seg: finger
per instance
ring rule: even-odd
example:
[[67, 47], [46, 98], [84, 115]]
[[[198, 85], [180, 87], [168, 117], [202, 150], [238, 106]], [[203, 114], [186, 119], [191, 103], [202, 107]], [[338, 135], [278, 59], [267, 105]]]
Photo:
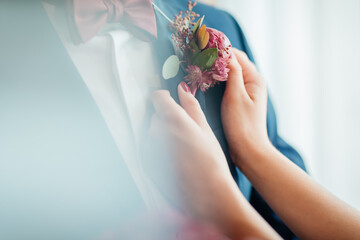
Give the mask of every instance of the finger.
[[254, 100], [261, 96], [265, 96], [267, 95], [263, 92], [266, 92], [266, 85], [260, 73], [258, 72], [256, 67], [254, 63], [250, 61], [246, 53], [243, 52], [236, 49], [235, 48], [234, 54], [237, 60], [242, 67], [245, 87], [249, 96], [252, 100]]
[[201, 127], [203, 127], [208, 126], [205, 115], [204, 114], [197, 99], [193, 96], [189, 87], [185, 82], [181, 82], [178, 86], [178, 94], [179, 96], [180, 104], [190, 117]]
[[243, 78], [242, 68], [238, 61], [237, 60], [236, 56], [233, 54], [232, 58], [230, 59], [229, 68], [230, 70], [228, 79], [226, 85], [226, 91], [230, 91], [234, 92], [235, 96], [242, 95], [246, 94], [246, 91]]
[[174, 115], [178, 115], [178, 113], [182, 110], [181, 108], [170, 95], [169, 91], [163, 90], [158, 90], [153, 93], [152, 97], [152, 101], [156, 112], [160, 118], [162, 118], [177, 117]]
[[247, 82], [257, 78], [256, 77], [258, 74], [258, 72], [254, 63], [252, 62], [251, 62], [246, 53], [237, 49], [233, 49], [233, 52], [235, 57], [237, 61], [240, 65], [242, 69], [242, 73], [244, 80], [245, 85]]

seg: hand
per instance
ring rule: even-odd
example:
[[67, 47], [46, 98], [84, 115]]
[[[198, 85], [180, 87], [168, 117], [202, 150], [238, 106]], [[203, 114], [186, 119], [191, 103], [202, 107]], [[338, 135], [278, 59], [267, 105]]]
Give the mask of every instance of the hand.
[[230, 152], [232, 159], [237, 166], [241, 168], [244, 162], [255, 148], [263, 147], [270, 144], [267, 134], [266, 127], [267, 94], [265, 82], [253, 63], [248, 58], [246, 54], [236, 49], [233, 49], [233, 56], [231, 60], [229, 78], [226, 84], [226, 89], [223, 98], [221, 109], [222, 120], [226, 137], [229, 144]]
[[[207, 122], [198, 102], [190, 92], [189, 88], [184, 82], [177, 86], [181, 107], [175, 102], [167, 91], [158, 91], [153, 94], [153, 102], [156, 112], [153, 117], [149, 134], [149, 145], [151, 150], [157, 149], [150, 164], [159, 159], [166, 160], [155, 165], [156, 170], [169, 163], [172, 168], [167, 171], [176, 176], [175, 188], [168, 187], [165, 194], [173, 201], [181, 199], [180, 206], [187, 214], [194, 218], [214, 225], [219, 231], [232, 239], [244, 239], [249, 236], [261, 239], [278, 239], [280, 238], [252, 207], [239, 190], [229, 171], [226, 159], [218, 142]], [[157, 180], [158, 186], [163, 186], [171, 181], [168, 174], [167, 178]], [[162, 174], [158, 169], [155, 178]], [[172, 189], [177, 189], [179, 194], [174, 193]]]
[[[171, 97], [168, 91], [156, 91], [153, 95], [153, 102], [156, 112], [153, 117], [149, 133], [149, 139], [150, 151], [156, 149], [153, 159], [152, 164], [157, 161], [155, 168], [159, 169], [164, 166], [168, 166], [166, 172], [175, 173], [175, 186], [167, 186], [165, 190], [169, 198], [175, 201], [180, 198], [185, 211], [189, 213], [194, 217], [209, 220], [216, 219], [215, 214], [219, 213], [223, 204], [219, 204], [219, 193], [228, 188], [238, 192], [236, 185], [231, 176], [226, 159], [220, 146], [217, 140], [208, 124], [197, 100], [190, 92], [190, 88], [183, 81], [178, 87], [178, 93], [181, 106], [176, 103]], [[162, 185], [164, 189], [164, 183], [169, 185], [169, 178], [173, 175], [164, 177], [168, 179], [157, 179], [157, 183]], [[159, 178], [162, 173], [156, 172], [154, 178]], [[173, 192], [175, 188], [179, 193]]]

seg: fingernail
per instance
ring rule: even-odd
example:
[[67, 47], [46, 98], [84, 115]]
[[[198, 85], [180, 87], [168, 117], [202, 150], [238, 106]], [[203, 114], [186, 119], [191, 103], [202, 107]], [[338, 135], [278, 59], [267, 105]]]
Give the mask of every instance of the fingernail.
[[184, 91], [188, 93], [191, 91], [188, 85], [187, 85], [184, 81], [180, 83], [181, 86]]

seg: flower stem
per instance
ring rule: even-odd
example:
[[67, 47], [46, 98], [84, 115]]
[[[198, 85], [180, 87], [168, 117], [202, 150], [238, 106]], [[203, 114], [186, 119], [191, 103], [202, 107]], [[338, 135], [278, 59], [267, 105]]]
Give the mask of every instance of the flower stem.
[[173, 24], [173, 21], [159, 8], [153, 1], [152, 4], [155, 10], [157, 11], [163, 16], [171, 23]]

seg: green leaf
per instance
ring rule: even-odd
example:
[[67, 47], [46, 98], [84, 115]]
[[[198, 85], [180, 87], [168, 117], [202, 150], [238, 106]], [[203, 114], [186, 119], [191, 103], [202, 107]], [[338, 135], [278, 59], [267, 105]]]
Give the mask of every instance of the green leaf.
[[196, 56], [199, 52], [200, 54], [200, 50], [197, 44], [196, 43], [195, 37], [189, 44], [193, 51], [192, 56]]
[[209, 48], [196, 55], [193, 59], [192, 64], [197, 66], [202, 70], [210, 69], [214, 63], [217, 58], [219, 57], [218, 50], [217, 48]]
[[178, 74], [180, 66], [180, 60], [177, 55], [172, 55], [166, 60], [163, 66], [162, 73], [164, 79], [167, 80], [173, 78]]
[[198, 20], [193, 29], [193, 34], [195, 35], [200, 26], [201, 26], [205, 16], [204, 16]]

